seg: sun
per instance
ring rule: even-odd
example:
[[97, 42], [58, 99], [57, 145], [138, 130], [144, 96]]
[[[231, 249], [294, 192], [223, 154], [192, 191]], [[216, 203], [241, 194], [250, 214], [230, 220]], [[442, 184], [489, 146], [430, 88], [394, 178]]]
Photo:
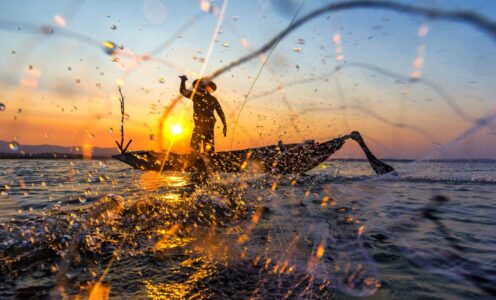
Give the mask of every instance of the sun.
[[183, 131], [183, 127], [179, 124], [173, 124], [171, 127], [171, 132], [173, 136], [177, 136], [181, 134]]

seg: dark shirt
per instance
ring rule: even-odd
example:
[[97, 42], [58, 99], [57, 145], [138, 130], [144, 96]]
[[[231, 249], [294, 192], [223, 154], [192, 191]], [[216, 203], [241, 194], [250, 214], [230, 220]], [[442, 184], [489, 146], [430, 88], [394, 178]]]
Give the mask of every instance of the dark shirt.
[[193, 92], [186, 89], [183, 81], [181, 84], [180, 92], [183, 96], [187, 98], [192, 99], [193, 103], [193, 107], [194, 113], [193, 117], [195, 121], [215, 121], [214, 111], [216, 111], [220, 118], [223, 124], [226, 124], [225, 120], [225, 116], [219, 102], [215, 97], [210, 94], [206, 92], [201, 92], [197, 90], [192, 98], [191, 96]]

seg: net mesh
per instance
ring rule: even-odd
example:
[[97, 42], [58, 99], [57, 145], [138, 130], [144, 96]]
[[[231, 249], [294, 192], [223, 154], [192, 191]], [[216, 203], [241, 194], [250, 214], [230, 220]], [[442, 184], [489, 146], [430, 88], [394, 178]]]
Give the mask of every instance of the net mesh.
[[[190, 104], [177, 94], [178, 75], [215, 80], [219, 88], [215, 94], [227, 113], [229, 130], [226, 140], [217, 139], [218, 149], [228, 150], [309, 139], [324, 141], [359, 130], [376, 157], [402, 159], [389, 161], [397, 173], [375, 177], [366, 162], [350, 160], [330, 160], [303, 176], [266, 175], [250, 169], [240, 174], [216, 174], [209, 185], [193, 186], [180, 174], [131, 171], [116, 162], [92, 161], [54, 163], [56, 167], [23, 161], [2, 172], [4, 210], [19, 210], [18, 216], [0, 222], [1, 271], [8, 275], [0, 287], [2, 295], [115, 297], [192, 298], [246, 297], [257, 298], [321, 298], [377, 295], [394, 298], [406, 295], [415, 286], [419, 297], [440, 294], [474, 297], [495, 295], [494, 250], [494, 205], [490, 203], [495, 181], [494, 167], [496, 126], [493, 94], [496, 24], [478, 10], [455, 10], [397, 2], [367, 1], [310, 3], [306, 1], [258, 1], [255, 11], [265, 29], [256, 27], [250, 17], [230, 13], [233, 2], [194, 1], [184, 19], [170, 26], [164, 38], [162, 26], [174, 11], [158, 0], [148, 0], [141, 3], [145, 24], [139, 24], [117, 7], [104, 7], [113, 12], [96, 14], [108, 24], [108, 31], [94, 33], [87, 20], [95, 4], [88, 1], [72, 1], [49, 21], [30, 22], [25, 15], [16, 20], [3, 16], [0, 25], [5, 40], [12, 38], [18, 45], [2, 46], [3, 65], [0, 116], [9, 131], [1, 134], [11, 152], [23, 152], [23, 141], [68, 142], [82, 146], [73, 153], [97, 152], [96, 146], [119, 140], [117, 127], [125, 123], [127, 135], [135, 141], [129, 148], [144, 147], [166, 152], [187, 150], [188, 137], [168, 134], [168, 127], [179, 122], [186, 133], [192, 128]], [[369, 158], [351, 139], [332, 158]], [[120, 86], [126, 100], [126, 113], [122, 102], [122, 120], [117, 115]], [[48, 126], [48, 119], [60, 118], [57, 128]], [[460, 284], [456, 291], [450, 290], [450, 279]], [[77, 129], [59, 129], [63, 121]], [[371, 160], [373, 168], [382, 162]]]

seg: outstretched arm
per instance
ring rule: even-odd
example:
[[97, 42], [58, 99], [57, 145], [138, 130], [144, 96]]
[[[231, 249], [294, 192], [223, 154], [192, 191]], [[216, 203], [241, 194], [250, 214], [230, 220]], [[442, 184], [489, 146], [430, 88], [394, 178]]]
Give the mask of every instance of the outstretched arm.
[[182, 75], [178, 77], [182, 79], [181, 80], [180, 89], [179, 90], [182, 95], [187, 98], [190, 98], [192, 93], [191, 91], [187, 90], [185, 84], [188, 79], [187, 76], [183, 75]]
[[223, 123], [223, 133], [225, 137], [227, 133], [227, 125], [225, 117], [225, 115], [220, 104], [216, 98], [216, 102], [215, 109], [220, 118], [222, 123]]

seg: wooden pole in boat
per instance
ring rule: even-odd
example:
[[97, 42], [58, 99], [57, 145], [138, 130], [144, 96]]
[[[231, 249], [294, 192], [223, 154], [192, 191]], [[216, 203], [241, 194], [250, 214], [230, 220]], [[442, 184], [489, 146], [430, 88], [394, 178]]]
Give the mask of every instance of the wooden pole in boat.
[[129, 141], [125, 147], [123, 147], [124, 141], [124, 129], [125, 109], [125, 99], [122, 93], [121, 87], [119, 86], [118, 90], [120, 94], [120, 96], [121, 116], [121, 141], [120, 143], [116, 141], [115, 142], [117, 145], [122, 154], [124, 154], [132, 141], [132, 139], [130, 140]]

